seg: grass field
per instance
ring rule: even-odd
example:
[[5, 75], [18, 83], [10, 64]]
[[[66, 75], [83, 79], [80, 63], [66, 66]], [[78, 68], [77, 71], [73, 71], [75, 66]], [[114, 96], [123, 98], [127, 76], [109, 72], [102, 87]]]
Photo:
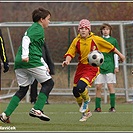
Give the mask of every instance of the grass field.
[[[66, 104], [68, 103], [62, 104], [46, 104], [44, 108], [45, 113], [52, 119], [48, 122], [42, 121], [41, 120], [37, 118], [33, 118], [28, 115], [29, 111], [32, 107], [32, 106], [34, 106], [29, 103], [20, 103], [20, 104], [16, 110], [12, 114], [10, 119], [11, 123], [7, 124], [0, 122], [0, 131], [10, 131], [7, 129], [2, 129], [4, 126], [4, 128], [9, 127], [14, 127], [16, 128], [12, 130], [15, 131], [51, 131], [83, 131], [81, 132], [88, 131], [86, 132], [93, 131], [133, 131], [133, 105], [128, 103], [118, 104], [116, 106], [117, 112], [113, 113], [109, 113], [108, 111], [109, 107], [109, 104], [103, 104], [102, 107], [102, 112], [98, 113], [94, 112], [92, 112], [92, 117], [90, 118], [85, 122], [79, 122], [80, 116], [81, 118], [81, 114], [82, 113], [78, 112], [78, 106], [75, 104]], [[6, 107], [8, 103], [0, 103], [0, 109], [1, 113]], [[89, 106], [92, 111], [94, 110], [94, 103]]]

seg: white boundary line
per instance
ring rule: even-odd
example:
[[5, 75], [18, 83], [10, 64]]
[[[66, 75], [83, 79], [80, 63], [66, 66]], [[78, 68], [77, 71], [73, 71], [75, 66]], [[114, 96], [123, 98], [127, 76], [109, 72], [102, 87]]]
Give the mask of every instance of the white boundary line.
[[[92, 112], [92, 113], [96, 114], [100, 114], [98, 115], [103, 114], [133, 114], [133, 112]], [[82, 114], [79, 112], [46, 112], [48, 111], [44, 112], [44, 113], [49, 114]], [[14, 114], [28, 114], [30, 112], [26, 111], [28, 112], [14, 112]]]

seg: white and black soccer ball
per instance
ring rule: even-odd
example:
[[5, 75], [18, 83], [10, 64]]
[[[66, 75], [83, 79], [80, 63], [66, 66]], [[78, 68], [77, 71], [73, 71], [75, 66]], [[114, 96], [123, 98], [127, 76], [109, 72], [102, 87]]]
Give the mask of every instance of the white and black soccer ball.
[[98, 67], [103, 64], [104, 60], [104, 56], [100, 51], [96, 50], [93, 51], [89, 53], [87, 58], [90, 65], [96, 67]]

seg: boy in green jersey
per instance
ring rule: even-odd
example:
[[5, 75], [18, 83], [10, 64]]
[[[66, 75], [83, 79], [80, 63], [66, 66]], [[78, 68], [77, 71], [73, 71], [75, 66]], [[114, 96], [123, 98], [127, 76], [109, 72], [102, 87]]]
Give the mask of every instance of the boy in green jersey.
[[48, 27], [48, 26], [50, 22], [51, 13], [43, 8], [37, 8], [39, 9], [35, 9], [32, 13], [32, 18], [34, 23], [28, 28], [24, 35], [22, 39], [22, 43], [20, 46], [16, 55], [14, 68], [15, 70], [17, 81], [18, 81], [19, 89], [11, 99], [5, 111], [0, 115], [0, 119], [2, 122], [9, 123], [9, 118], [10, 116], [17, 107], [19, 103], [24, 97], [29, 89], [29, 85], [31, 85], [35, 79], [42, 85], [41, 89], [39, 93], [38, 98], [32, 109], [30, 110], [29, 114], [30, 116], [39, 118], [39, 119], [44, 121], [48, 121], [51, 119], [42, 112], [43, 108], [46, 102], [48, 96], [52, 89], [54, 85], [52, 78], [49, 73], [49, 69], [47, 64], [46, 63], [43, 59], [42, 54], [42, 47], [44, 44], [44, 28]]
[[[100, 67], [100, 73], [97, 77], [95, 81], [96, 93], [95, 106], [95, 110], [93, 111], [97, 112], [101, 112], [101, 90], [103, 86], [103, 84], [107, 84], [108, 90], [109, 88], [110, 98], [110, 106], [111, 106], [109, 110], [109, 112], [115, 112], [115, 92], [114, 85], [116, 82], [116, 73], [119, 72], [118, 55], [112, 52], [110, 53], [103, 53], [104, 55], [104, 62]], [[111, 37], [112, 27], [108, 24], [104, 23], [101, 27], [100, 29], [101, 31], [102, 36], [105, 40], [109, 42], [113, 45], [119, 50], [121, 49], [119, 48], [117, 40], [115, 38]]]

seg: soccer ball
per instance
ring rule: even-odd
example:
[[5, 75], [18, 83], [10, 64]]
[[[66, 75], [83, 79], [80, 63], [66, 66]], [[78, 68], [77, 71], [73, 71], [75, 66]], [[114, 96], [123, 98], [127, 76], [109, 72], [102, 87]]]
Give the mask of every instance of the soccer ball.
[[96, 67], [98, 67], [103, 64], [104, 60], [104, 56], [100, 51], [96, 50], [93, 51], [89, 53], [87, 58], [90, 65]]

